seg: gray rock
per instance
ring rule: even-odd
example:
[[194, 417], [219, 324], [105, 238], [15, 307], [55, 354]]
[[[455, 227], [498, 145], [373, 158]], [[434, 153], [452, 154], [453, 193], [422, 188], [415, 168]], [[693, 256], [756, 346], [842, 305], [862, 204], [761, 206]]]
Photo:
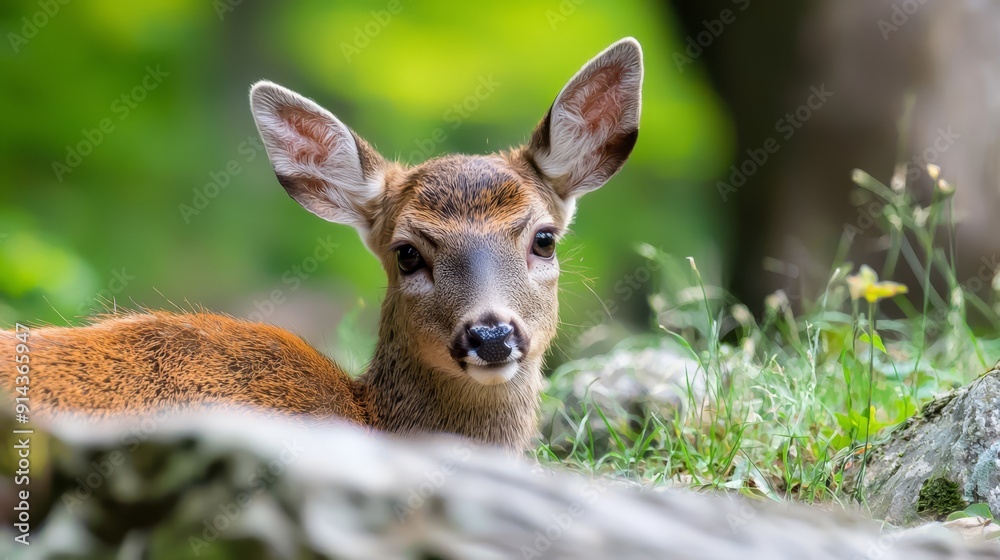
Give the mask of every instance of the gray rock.
[[[706, 393], [706, 381], [704, 373], [698, 362], [688, 357], [668, 342], [662, 341], [658, 346], [617, 349], [605, 355], [569, 362], [560, 367], [549, 380], [550, 386], [545, 393], [554, 397], [543, 410], [544, 425], [542, 431], [546, 434], [561, 434], [573, 431], [561, 413], [568, 413], [570, 417], [581, 417], [592, 404], [599, 407], [611, 425], [620, 428], [636, 419], [650, 416], [669, 417], [689, 406], [699, 407], [703, 404]], [[607, 434], [607, 427], [599, 415], [593, 413], [590, 418], [590, 429], [600, 438]]]
[[966, 387], [961, 388], [928, 404], [920, 414], [910, 420], [891, 435], [888, 441], [875, 447], [869, 458], [864, 481], [873, 515], [898, 525], [910, 525], [935, 517], [941, 519], [963, 503], [987, 503], [994, 512], [1000, 512], [1000, 380], [1000, 371], [994, 369]]
[[660, 412], [671, 411], [681, 407], [690, 400], [700, 401], [705, 393], [704, 373], [697, 362], [668, 347], [651, 347], [637, 349], [617, 350], [605, 356], [573, 363], [580, 371], [572, 376], [573, 394], [580, 399], [589, 390], [598, 403], [610, 408], [611, 402], [624, 403], [625, 409], [637, 406], [650, 406], [660, 409]]
[[[347, 425], [298, 425], [285, 420], [217, 412], [122, 425], [61, 422], [33, 437], [31, 546], [14, 545], [11, 519], [0, 524], [0, 556], [14, 552], [17, 558], [145, 558], [151, 560], [183, 558], [487, 558], [816, 559], [878, 558], [888, 560], [997, 558], [996, 548], [967, 548], [959, 536], [940, 528], [896, 533], [881, 532], [878, 524], [844, 511], [825, 513], [807, 507], [675, 491], [639, 491], [563, 472], [547, 471], [527, 462], [450, 437], [402, 440], [377, 436]], [[11, 497], [13, 477], [0, 478], [0, 497]], [[0, 416], [0, 434], [20, 426]], [[10, 515], [14, 505], [3, 504], [0, 515]]]

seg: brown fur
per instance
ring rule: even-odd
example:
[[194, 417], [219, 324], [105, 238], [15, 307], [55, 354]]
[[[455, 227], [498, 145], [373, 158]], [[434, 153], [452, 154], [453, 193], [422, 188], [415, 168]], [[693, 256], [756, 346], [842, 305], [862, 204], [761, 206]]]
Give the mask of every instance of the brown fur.
[[[242, 405], [323, 417], [339, 416], [360, 424], [369, 424], [367, 408], [354, 396], [360, 388], [329, 360], [299, 338], [276, 327], [213, 314], [152, 312], [111, 315], [88, 326], [76, 328], [51, 327], [28, 330], [26, 344], [29, 358], [29, 397], [38, 409], [31, 418], [43, 419], [52, 413], [84, 410], [95, 416], [146, 412], [155, 408], [202, 404], [215, 406]], [[0, 331], [0, 387], [13, 394], [15, 386], [14, 366], [15, 346], [20, 343], [10, 331]]]
[[[579, 73], [553, 106], [528, 146], [505, 153], [482, 156], [453, 155], [437, 158], [412, 168], [385, 161], [375, 150], [318, 105], [274, 84], [257, 84], [251, 94], [251, 106], [281, 186], [305, 208], [324, 219], [355, 225], [389, 277], [375, 354], [366, 373], [356, 381], [297, 336], [272, 326], [204, 313], [180, 314], [160, 312], [111, 315], [82, 328], [40, 328], [29, 333], [31, 402], [41, 417], [58, 412], [84, 411], [96, 415], [145, 413], [161, 407], [253, 407], [281, 414], [345, 418], [356, 423], [398, 433], [445, 431], [511, 449], [523, 449], [534, 435], [543, 356], [556, 332], [558, 259], [533, 253], [536, 232], [562, 233], [571, 221], [577, 197], [601, 185], [624, 164], [637, 134], [641, 55], [637, 44], [627, 40], [612, 46]], [[493, 368], [461, 346], [470, 325], [511, 324], [510, 357]], [[0, 386], [14, 390], [14, 334], [0, 331]], [[404, 275], [395, 258], [401, 244], [415, 246], [428, 266]], [[582, 108], [583, 115], [565, 116]]]

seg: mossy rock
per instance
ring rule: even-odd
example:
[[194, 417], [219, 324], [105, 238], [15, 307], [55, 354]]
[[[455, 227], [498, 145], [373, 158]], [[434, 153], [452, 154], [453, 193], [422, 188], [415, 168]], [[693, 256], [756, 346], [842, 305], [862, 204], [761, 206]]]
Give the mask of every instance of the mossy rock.
[[[911, 525], [924, 522], [928, 516], [942, 517], [963, 509], [966, 503], [986, 503], [995, 511], [1000, 511], [1000, 411], [1000, 370], [993, 369], [968, 386], [956, 390], [928, 404], [921, 413], [906, 423], [885, 442], [874, 449], [866, 467], [864, 489], [872, 515], [898, 525]], [[849, 473], [845, 480], [853, 479]]]

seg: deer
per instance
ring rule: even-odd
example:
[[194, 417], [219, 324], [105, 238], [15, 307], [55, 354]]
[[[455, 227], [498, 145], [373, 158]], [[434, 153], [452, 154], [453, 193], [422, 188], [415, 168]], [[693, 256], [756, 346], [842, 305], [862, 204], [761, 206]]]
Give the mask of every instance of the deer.
[[[75, 412], [95, 417], [140, 415], [160, 409], [181, 410], [203, 407], [251, 409], [274, 415], [340, 419], [378, 431], [402, 435], [443, 432], [510, 450], [525, 450], [536, 433], [545, 353], [557, 332], [559, 264], [555, 247], [573, 220], [578, 198], [606, 184], [623, 167], [638, 138], [643, 70], [641, 46], [634, 38], [621, 39], [597, 55], [569, 80], [523, 146], [487, 155], [446, 154], [412, 166], [388, 160], [326, 109], [309, 99], [267, 80], [251, 86], [251, 112], [280, 186], [305, 209], [326, 221], [352, 226], [385, 270], [387, 280], [373, 356], [364, 373], [355, 379], [299, 336], [278, 327], [208, 312], [143, 310], [108, 313], [78, 327], [41, 327], [22, 332], [0, 331], [0, 385], [10, 395], [26, 384], [34, 420]], [[14, 357], [16, 345], [29, 358]]]

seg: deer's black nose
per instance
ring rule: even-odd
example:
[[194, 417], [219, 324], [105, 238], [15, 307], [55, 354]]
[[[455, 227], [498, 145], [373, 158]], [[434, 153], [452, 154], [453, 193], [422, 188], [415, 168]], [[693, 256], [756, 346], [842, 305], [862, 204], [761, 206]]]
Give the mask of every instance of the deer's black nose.
[[474, 351], [479, 358], [488, 363], [497, 363], [505, 361], [511, 354], [512, 348], [508, 343], [515, 329], [508, 323], [499, 323], [492, 325], [478, 324], [470, 326], [467, 330], [469, 351]]

